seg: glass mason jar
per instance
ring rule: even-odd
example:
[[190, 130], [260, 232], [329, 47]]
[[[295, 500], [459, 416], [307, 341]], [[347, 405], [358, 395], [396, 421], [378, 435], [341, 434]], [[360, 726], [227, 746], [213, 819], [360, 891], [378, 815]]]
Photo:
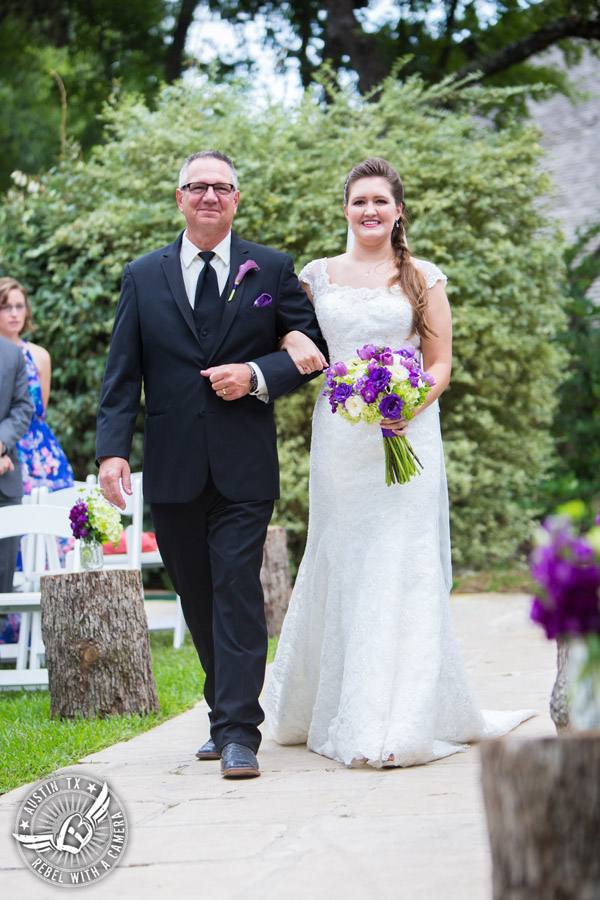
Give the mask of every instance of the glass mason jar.
[[600, 731], [600, 635], [589, 635], [585, 638], [575, 638], [570, 641], [567, 669], [567, 676], [569, 700], [569, 721], [574, 731]]
[[80, 548], [81, 563], [83, 571], [95, 571], [103, 569], [103, 548], [100, 542], [94, 540], [87, 542], [81, 541]]

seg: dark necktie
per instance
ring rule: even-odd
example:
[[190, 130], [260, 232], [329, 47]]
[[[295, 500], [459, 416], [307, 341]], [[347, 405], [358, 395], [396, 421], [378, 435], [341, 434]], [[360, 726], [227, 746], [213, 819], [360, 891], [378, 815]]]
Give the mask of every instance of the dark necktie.
[[201, 251], [198, 255], [205, 263], [204, 267], [199, 275], [196, 287], [194, 306], [194, 315], [196, 319], [200, 318], [205, 321], [218, 306], [220, 301], [220, 295], [218, 281], [215, 270], [210, 263], [215, 254], [211, 251]]

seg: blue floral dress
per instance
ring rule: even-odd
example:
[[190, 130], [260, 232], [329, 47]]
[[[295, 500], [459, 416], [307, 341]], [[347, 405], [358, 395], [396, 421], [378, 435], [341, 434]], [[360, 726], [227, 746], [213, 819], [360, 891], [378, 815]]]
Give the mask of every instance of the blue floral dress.
[[[72, 486], [74, 482], [72, 469], [58, 441], [46, 421], [39, 374], [27, 343], [23, 339], [22, 347], [28, 378], [28, 387], [35, 410], [29, 429], [17, 446], [18, 455], [21, 464], [24, 494], [29, 495], [34, 487], [43, 486], [52, 491]], [[0, 644], [18, 642], [20, 614], [10, 614], [4, 622], [4, 616], [0, 622]], [[73, 541], [67, 538], [59, 538], [59, 555], [63, 558]], [[21, 554], [19, 550], [15, 571], [21, 571], [22, 567]]]
[[28, 384], [30, 395], [35, 407], [35, 411], [28, 431], [17, 445], [18, 456], [21, 464], [24, 494], [29, 495], [34, 487], [45, 486], [51, 491], [73, 486], [74, 481], [73, 472], [64, 452], [45, 419], [46, 414], [43, 403], [40, 377], [26, 341], [21, 341], [28, 377]]

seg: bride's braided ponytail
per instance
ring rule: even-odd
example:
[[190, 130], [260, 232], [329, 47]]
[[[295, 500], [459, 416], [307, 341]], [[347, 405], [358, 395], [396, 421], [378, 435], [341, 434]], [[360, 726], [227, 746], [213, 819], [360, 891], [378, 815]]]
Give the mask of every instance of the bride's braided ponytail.
[[427, 298], [427, 285], [423, 274], [413, 265], [406, 240], [404, 224], [405, 220], [404, 192], [402, 182], [399, 175], [385, 159], [370, 157], [352, 169], [345, 183], [344, 199], [347, 206], [350, 189], [354, 182], [366, 177], [383, 177], [388, 183], [396, 205], [403, 207], [390, 236], [397, 272], [390, 280], [390, 286], [397, 283], [413, 307], [413, 332], [423, 338], [434, 334], [426, 322]]

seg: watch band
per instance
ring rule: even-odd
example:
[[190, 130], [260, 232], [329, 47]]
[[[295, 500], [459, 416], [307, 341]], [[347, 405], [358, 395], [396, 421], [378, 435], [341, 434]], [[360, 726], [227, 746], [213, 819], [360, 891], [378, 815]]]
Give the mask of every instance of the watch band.
[[258, 378], [255, 369], [249, 363], [245, 363], [250, 370], [251, 375], [250, 378], [250, 393], [252, 394], [258, 390]]

